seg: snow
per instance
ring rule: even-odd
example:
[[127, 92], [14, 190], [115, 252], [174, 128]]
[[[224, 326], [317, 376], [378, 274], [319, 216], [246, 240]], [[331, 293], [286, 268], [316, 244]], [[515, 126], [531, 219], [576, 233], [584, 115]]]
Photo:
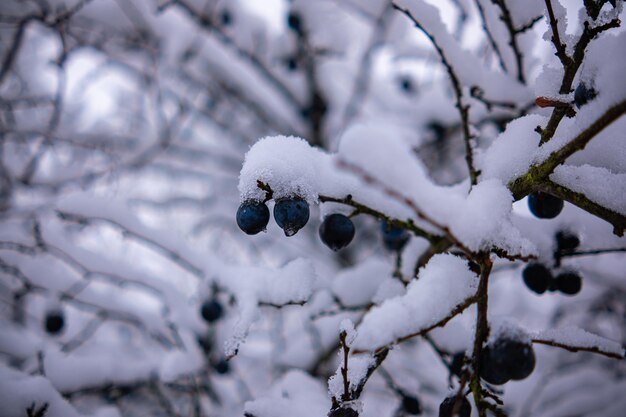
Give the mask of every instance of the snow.
[[482, 173], [481, 178], [488, 179], [496, 178], [507, 184], [516, 178], [526, 173], [533, 161], [534, 155], [539, 145], [540, 135], [533, 130], [538, 126], [544, 126], [548, 119], [540, 115], [532, 114], [514, 120], [507, 125], [505, 131], [499, 135], [491, 146], [482, 153], [478, 161]]
[[288, 372], [277, 381], [273, 385], [269, 393], [253, 401], [246, 402], [244, 406], [244, 412], [259, 417], [291, 417], [295, 416], [310, 417], [317, 417], [326, 415], [330, 407], [330, 402], [323, 387], [318, 381], [302, 371], [297, 370], [293, 370]]
[[354, 349], [373, 351], [383, 346], [393, 343], [399, 339], [422, 331], [433, 326], [450, 315], [455, 308], [474, 295], [478, 284], [478, 277], [467, 267], [467, 262], [460, 258], [447, 254], [440, 254], [434, 256], [426, 266], [419, 271], [418, 280], [412, 281], [404, 295], [387, 300], [382, 305], [373, 308], [365, 315], [361, 324], [357, 329], [358, 333], [354, 343]]
[[[470, 250], [477, 250], [497, 245], [510, 252], [525, 255], [534, 253], [535, 247], [515, 229], [510, 221], [512, 198], [506, 186], [497, 180], [487, 180], [473, 188], [468, 196], [463, 194], [464, 187], [437, 186], [429, 177], [423, 164], [415, 156], [401, 132], [375, 121], [352, 124], [342, 136], [337, 155], [327, 154], [309, 146], [302, 139], [281, 136], [264, 138], [255, 144], [247, 154], [240, 176], [239, 188], [242, 199], [263, 199], [266, 193], [257, 187], [258, 180], [267, 184], [274, 190], [275, 198], [297, 194], [313, 203], [322, 194], [340, 198], [350, 195], [357, 201], [397, 219], [410, 219], [425, 230], [441, 234], [441, 225], [447, 226]], [[363, 187], [359, 175], [351, 166], [361, 169], [376, 179], [377, 183], [370, 187]], [[406, 204], [404, 200], [409, 200], [433, 220], [425, 221]], [[401, 197], [395, 198], [388, 196], [389, 191]], [[341, 164], [342, 160], [350, 164], [346, 169]]]
[[581, 166], [562, 165], [556, 168], [550, 176], [551, 180], [576, 192], [581, 193], [588, 197], [590, 200], [616, 212], [626, 215], [626, 173], [622, 173], [618, 174], [601, 167], [596, 167], [585, 164]]
[[576, 348], [590, 348], [597, 349], [602, 352], [623, 357], [626, 355], [626, 348], [617, 342], [591, 333], [577, 327], [571, 326], [559, 328], [549, 329], [532, 334], [532, 340], [552, 342]]
[[81, 416], [55, 389], [52, 385], [49, 380], [42, 376], [30, 376], [0, 364], [0, 401], [3, 417], [22, 417], [26, 416], [26, 409], [30, 407], [34, 404], [37, 411], [45, 404], [49, 404], [45, 417], [77, 417]]

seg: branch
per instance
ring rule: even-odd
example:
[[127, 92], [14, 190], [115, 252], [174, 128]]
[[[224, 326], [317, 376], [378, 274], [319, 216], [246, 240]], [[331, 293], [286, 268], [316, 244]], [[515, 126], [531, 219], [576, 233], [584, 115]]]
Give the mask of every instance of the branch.
[[626, 113], [626, 99], [610, 108], [599, 118], [593, 123], [565, 145], [559, 149], [550, 154], [547, 159], [538, 165], [534, 165], [523, 175], [515, 179], [509, 186], [515, 200], [519, 200], [528, 194], [543, 181], [547, 180], [549, 176], [557, 166], [561, 164], [570, 156], [576, 152], [582, 150], [592, 139], [613, 122]]
[[473, 137], [470, 131], [469, 124], [469, 105], [463, 105], [463, 93], [461, 83], [446, 55], [432, 34], [425, 29], [418, 20], [414, 17], [410, 11], [399, 6], [393, 3], [393, 7], [408, 17], [418, 29], [422, 31], [429, 39], [439, 55], [442, 62], [448, 73], [455, 95], [456, 101], [455, 105], [459, 112], [461, 118], [463, 135], [464, 139], [466, 154], [466, 162], [468, 167], [471, 184], [475, 185], [480, 172], [475, 169], [473, 157], [473, 151], [471, 143]]
[[568, 344], [558, 342], [551, 340], [545, 340], [537, 338], [533, 338], [532, 341], [534, 343], [546, 345], [554, 347], [558, 347], [567, 350], [571, 352], [577, 352], [581, 351], [594, 353], [602, 355], [614, 359], [623, 360], [626, 354], [619, 355], [615, 353], [603, 351], [597, 347], [593, 347], [575, 346]]
[[547, 180], [539, 186], [539, 190], [542, 190], [571, 203], [593, 215], [606, 221], [612, 225], [614, 234], [621, 237], [626, 229], [626, 216], [623, 215], [594, 202], [582, 193], [576, 192], [554, 182]]

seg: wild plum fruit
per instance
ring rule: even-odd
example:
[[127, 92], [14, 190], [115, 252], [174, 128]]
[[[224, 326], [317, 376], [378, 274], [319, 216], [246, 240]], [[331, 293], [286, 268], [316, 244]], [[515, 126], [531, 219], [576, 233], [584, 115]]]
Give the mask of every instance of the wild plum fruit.
[[334, 251], [337, 251], [347, 246], [352, 240], [355, 234], [355, 228], [353, 223], [350, 218], [342, 214], [336, 213], [326, 216], [320, 227], [318, 232], [323, 243]]
[[402, 228], [393, 226], [386, 222], [382, 222], [381, 225], [382, 234], [384, 246], [389, 250], [398, 252], [402, 250], [409, 240], [410, 236], [409, 232]]
[[524, 282], [528, 288], [538, 294], [542, 294], [549, 288], [552, 278], [552, 274], [548, 268], [542, 264], [538, 263], [530, 263], [523, 269], [522, 275]]
[[50, 310], [46, 315], [44, 325], [45, 329], [48, 333], [52, 335], [56, 335], [60, 333], [63, 329], [65, 324], [65, 318], [63, 312], [60, 310]]
[[213, 323], [221, 318], [223, 314], [223, 308], [220, 302], [216, 299], [212, 299], [204, 302], [201, 307], [201, 314], [204, 320], [209, 323]]
[[528, 205], [531, 212], [534, 216], [543, 219], [551, 219], [556, 217], [562, 210], [564, 205], [563, 200], [546, 193], [539, 192], [528, 195]]
[[270, 218], [269, 210], [265, 204], [260, 201], [249, 200], [242, 203], [237, 210], [236, 218], [239, 228], [245, 233], [249, 235], [254, 235], [265, 230]]
[[578, 273], [570, 271], [569, 272], [565, 272], [558, 275], [555, 277], [556, 288], [561, 292], [568, 295], [574, 295], [580, 292], [582, 285], [582, 279]]
[[470, 417], [471, 413], [471, 406], [467, 398], [463, 397], [456, 408], [457, 413], [453, 414], [455, 410], [456, 396], [447, 397], [440, 405], [438, 417]]
[[297, 197], [293, 197], [289, 198], [284, 198], [277, 201], [274, 207], [274, 217], [278, 225], [284, 232], [287, 237], [292, 236], [305, 226], [309, 218], [309, 205], [304, 199]]

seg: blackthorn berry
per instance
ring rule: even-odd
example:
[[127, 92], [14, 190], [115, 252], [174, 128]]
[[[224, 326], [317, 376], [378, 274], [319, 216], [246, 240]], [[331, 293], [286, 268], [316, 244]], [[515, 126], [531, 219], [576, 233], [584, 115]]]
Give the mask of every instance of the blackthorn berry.
[[215, 299], [211, 299], [204, 302], [201, 307], [201, 314], [204, 320], [209, 323], [213, 323], [222, 317], [223, 313], [223, 308], [219, 301]]
[[450, 369], [451, 373], [459, 377], [461, 376], [462, 370], [465, 360], [465, 352], [461, 351], [453, 355], [450, 365]]
[[63, 312], [59, 310], [51, 310], [46, 314], [45, 321], [45, 330], [50, 334], [55, 335], [59, 333], [63, 330], [65, 324], [65, 320]]
[[220, 20], [223, 26], [229, 26], [232, 22], [232, 16], [229, 10], [228, 9], [224, 9], [226, 10], [223, 10], [220, 16]]
[[574, 97], [574, 101], [577, 108], [580, 108], [587, 103], [595, 98], [597, 94], [593, 87], [587, 87], [584, 83], [580, 83], [575, 90]]
[[564, 205], [563, 200], [546, 193], [539, 192], [528, 195], [528, 205], [531, 212], [536, 217], [544, 219], [551, 219], [556, 217], [562, 210]]
[[326, 217], [319, 227], [319, 234], [322, 242], [334, 251], [337, 251], [347, 246], [352, 240], [355, 234], [355, 228], [353, 223], [346, 215], [335, 213]]
[[569, 271], [571, 272], [565, 272], [558, 275], [555, 277], [556, 288], [563, 293], [569, 295], [574, 295], [580, 292], [582, 285], [582, 279], [579, 274]]
[[[457, 401], [456, 396], [447, 397], [440, 405], [438, 417], [452, 417], [456, 416], [461, 417], [470, 417], [471, 413], [471, 406], [468, 400], [464, 397], [460, 398], [459, 404], [455, 407], [456, 403]], [[453, 414], [456, 408], [457, 413]]]
[[407, 76], [403, 76], [398, 80], [401, 90], [403, 91], [407, 94], [411, 94], [415, 92], [415, 87], [413, 81]]
[[290, 29], [299, 34], [303, 33], [302, 32], [302, 23], [300, 15], [294, 12], [290, 12], [288, 15], [287, 20], [287, 24]]
[[358, 417], [359, 415], [357, 411], [349, 407], [339, 407], [333, 409], [328, 413], [327, 417]]
[[386, 222], [381, 222], [381, 228], [383, 236], [383, 241], [384, 245], [388, 250], [395, 251], [401, 251], [406, 244], [410, 238], [410, 234], [404, 229], [399, 227], [395, 227]]
[[249, 235], [254, 235], [266, 229], [270, 216], [269, 210], [263, 202], [251, 200], [249, 200], [242, 203], [239, 207], [236, 216], [237, 224], [242, 231]]
[[413, 415], [417, 415], [421, 413], [422, 409], [419, 400], [415, 397], [407, 395], [403, 395], [402, 400], [402, 409], [407, 413]]
[[222, 375], [226, 374], [230, 372], [230, 364], [223, 358], [222, 358], [212, 364], [214, 371], [221, 375]]
[[282, 228], [286, 237], [293, 236], [299, 230], [305, 226], [309, 218], [309, 205], [304, 199], [297, 197], [279, 199], [274, 206], [274, 217], [278, 226]]
[[522, 273], [523, 279], [527, 287], [538, 294], [542, 294], [549, 288], [552, 277], [550, 270], [542, 264], [538, 263], [529, 263], [524, 269]]
[[567, 252], [572, 251], [578, 247], [580, 243], [578, 236], [568, 231], [560, 231], [556, 233], [557, 251], [562, 252]]
[[488, 382], [497, 385], [503, 384], [509, 380], [520, 380], [529, 376], [535, 368], [535, 358], [534, 351], [531, 344], [526, 343], [506, 337], [502, 337], [497, 339], [491, 344], [486, 345], [482, 350], [480, 359], [481, 369], [480, 377]]

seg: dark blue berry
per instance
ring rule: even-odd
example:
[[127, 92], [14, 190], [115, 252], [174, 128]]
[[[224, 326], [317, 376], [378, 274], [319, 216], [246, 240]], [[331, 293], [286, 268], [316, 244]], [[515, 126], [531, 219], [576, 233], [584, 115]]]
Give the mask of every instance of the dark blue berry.
[[305, 226], [309, 218], [309, 205], [304, 199], [296, 197], [279, 199], [274, 206], [274, 217], [278, 225], [284, 232], [287, 237], [292, 236]]
[[349, 407], [339, 407], [331, 410], [327, 415], [327, 417], [359, 417], [359, 415], [357, 411]]
[[58, 310], [52, 310], [47, 313], [45, 319], [45, 330], [50, 334], [55, 335], [59, 333], [63, 330], [65, 322], [64, 315], [62, 311]]
[[296, 71], [298, 68], [298, 62], [296, 57], [288, 57], [287, 59], [286, 57], [285, 64], [286, 66], [289, 71]]
[[528, 195], [528, 205], [532, 214], [539, 218], [546, 219], [551, 219], [556, 217], [562, 210], [564, 205], [563, 200], [546, 193], [539, 192]]
[[299, 14], [298, 14], [294, 12], [290, 12], [288, 15], [287, 20], [287, 24], [289, 28], [298, 34], [302, 34], [302, 22]]
[[407, 414], [416, 415], [421, 414], [422, 410], [419, 400], [415, 397], [407, 395], [403, 395], [402, 400], [402, 408]]
[[523, 269], [522, 275], [524, 282], [528, 288], [537, 293], [540, 294], [544, 293], [549, 287], [552, 279], [552, 275], [549, 269], [542, 264], [538, 263], [530, 263]]
[[529, 376], [535, 368], [535, 358], [534, 351], [531, 344], [509, 338], [505, 336], [497, 339], [483, 348], [480, 358], [481, 369], [480, 376], [487, 382], [498, 385], [505, 383], [509, 380], [520, 380]]
[[249, 200], [242, 203], [239, 207], [236, 216], [237, 224], [242, 231], [249, 235], [254, 235], [266, 229], [270, 216], [269, 210], [263, 202], [251, 200]]
[[471, 413], [471, 406], [468, 400], [464, 397], [459, 400], [459, 404], [456, 408], [457, 413], [453, 414], [455, 410], [455, 404], [457, 401], [457, 399], [455, 395], [448, 397], [440, 404], [438, 417], [452, 417], [456, 416], [461, 417], [470, 417]]
[[401, 251], [404, 247], [410, 238], [410, 234], [403, 228], [397, 227], [391, 225], [386, 222], [382, 222], [381, 227], [383, 239], [384, 246], [389, 250], [394, 251]]
[[560, 231], [556, 233], [557, 251], [562, 252], [571, 252], [579, 246], [580, 242], [578, 236], [568, 231]]
[[555, 285], [558, 290], [563, 293], [569, 295], [574, 295], [580, 292], [582, 285], [582, 278], [577, 273], [573, 272], [565, 272], [556, 276], [555, 281]]
[[352, 240], [355, 234], [355, 228], [353, 223], [346, 215], [335, 213], [326, 217], [320, 226], [319, 233], [322, 242], [334, 251], [337, 251], [347, 246]]
[[399, 85], [401, 90], [407, 94], [411, 94], [415, 92], [415, 87], [413, 82], [410, 77], [407, 76], [403, 76], [398, 79]]
[[222, 375], [226, 374], [230, 372], [230, 364], [224, 358], [220, 358], [219, 360], [212, 364], [213, 368], [217, 373]]
[[222, 11], [220, 18], [220, 20], [223, 26], [229, 26], [231, 23], [232, 25], [232, 16], [229, 10], [227, 9], [226, 9]]
[[580, 83], [575, 90], [574, 97], [574, 101], [577, 108], [580, 108], [587, 103], [595, 98], [597, 94], [593, 87], [587, 87], [584, 83]]
[[211, 299], [204, 302], [201, 307], [201, 314], [205, 321], [212, 323], [216, 321], [222, 317], [223, 313], [223, 308], [219, 301], [215, 299]]
[[450, 369], [451, 373], [459, 377], [461, 376], [465, 359], [465, 352], [461, 351], [453, 355], [450, 365]]

